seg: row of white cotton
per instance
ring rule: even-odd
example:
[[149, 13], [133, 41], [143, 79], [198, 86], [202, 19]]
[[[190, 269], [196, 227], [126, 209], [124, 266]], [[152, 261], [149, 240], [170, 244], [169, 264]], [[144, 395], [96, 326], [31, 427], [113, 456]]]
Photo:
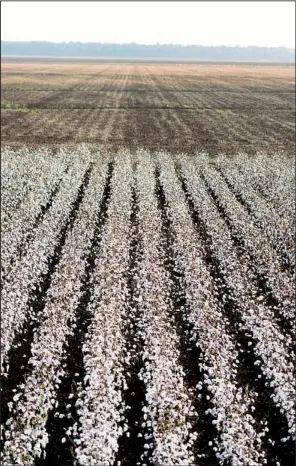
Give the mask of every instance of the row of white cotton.
[[[284, 310], [280, 307], [271, 308], [264, 302], [264, 294], [258, 289], [251, 269], [247, 252], [238, 255], [235, 245], [231, 238], [230, 232], [225, 222], [218, 212], [208, 194], [204, 183], [197, 170], [192, 163], [183, 157], [178, 159], [185, 179], [187, 188], [195, 207], [206, 227], [208, 234], [211, 238], [212, 255], [217, 258], [226, 283], [239, 312], [240, 326], [246, 333], [251, 335], [250, 344], [258, 359], [258, 363], [274, 391], [274, 400], [286, 418], [290, 429], [290, 434], [294, 434], [295, 426], [294, 395], [293, 363], [295, 355], [293, 342], [289, 334], [284, 335], [275, 320], [275, 313], [280, 313]], [[236, 216], [237, 202], [229, 191], [220, 189], [219, 174], [209, 167], [204, 167], [204, 173], [216, 192], [222, 204], [227, 206]], [[287, 287], [289, 282], [287, 277]], [[248, 228], [246, 223], [245, 230]]]
[[124, 370], [125, 350], [124, 329], [128, 319], [128, 278], [130, 235], [130, 221], [132, 205], [132, 193], [133, 177], [130, 157], [124, 153], [118, 156], [115, 163], [111, 181], [111, 196], [108, 208], [107, 219], [102, 232], [100, 250], [96, 260], [93, 275], [93, 293], [87, 310], [93, 317], [86, 336], [86, 340], [83, 349], [83, 362], [86, 373], [84, 384], [77, 401], [77, 409], [80, 421], [79, 426], [75, 425], [72, 433], [76, 447], [75, 454], [78, 464], [94, 466], [98, 464], [107, 465], [113, 463], [118, 449], [118, 440], [124, 431], [125, 407], [122, 388], [126, 385], [125, 379], [126, 375]]
[[[1, 222], [1, 241], [2, 255], [1, 259], [2, 275], [2, 280], [10, 280], [9, 273], [12, 269], [15, 262], [19, 262], [21, 257], [23, 256], [30, 245], [29, 237], [31, 235], [38, 217], [45, 208], [54, 192], [58, 187], [63, 177], [68, 164], [67, 163], [66, 157], [52, 158], [46, 153], [37, 158], [38, 164], [35, 157], [23, 159], [28, 162], [23, 166], [24, 173], [19, 174], [17, 171], [14, 180], [16, 186], [14, 192], [4, 189], [4, 193], [8, 194], [3, 211], [4, 217]], [[20, 202], [17, 211], [13, 207], [17, 197], [16, 193], [19, 193]], [[26, 185], [26, 191], [21, 199], [22, 190]], [[30, 173], [30, 178], [26, 180], [27, 173]], [[11, 214], [6, 216], [6, 210]], [[40, 169], [38, 173], [36, 167]]]
[[217, 171], [212, 169], [206, 160], [203, 164], [201, 158], [199, 164], [194, 163], [199, 173], [202, 173], [217, 199], [219, 205], [224, 212], [225, 217], [229, 223], [231, 232], [243, 246], [246, 253], [250, 259], [249, 264], [256, 276], [264, 276], [268, 287], [276, 301], [279, 303], [280, 311], [293, 329], [294, 315], [294, 286], [293, 279], [289, 273], [283, 270], [281, 262], [279, 257], [262, 230], [255, 226], [249, 216], [245, 208], [237, 201], [235, 197], [226, 185], [222, 177], [218, 175]]
[[139, 327], [144, 344], [142, 357], [143, 363], [140, 375], [145, 384], [146, 398], [145, 415], [147, 429], [150, 433], [150, 439], [146, 442], [151, 451], [150, 460], [154, 464], [189, 464], [194, 463], [193, 444], [199, 433], [193, 431], [192, 425], [197, 416], [193, 407], [193, 401], [194, 393], [186, 386], [184, 370], [180, 363], [181, 359], [179, 338], [174, 324], [173, 307], [170, 295], [172, 285], [165, 267], [165, 257], [166, 253], [163, 242], [161, 213], [157, 206], [155, 168], [154, 159], [147, 153], [143, 152], [137, 155], [136, 184], [139, 215], [138, 221], [140, 248], [141, 253], [136, 266], [137, 273], [136, 284], [137, 295], [140, 318]]
[[[266, 198], [261, 195], [259, 190], [247, 183], [245, 174], [240, 172], [240, 170], [236, 168], [228, 161], [222, 161], [218, 160], [217, 165], [231, 186], [234, 192], [242, 201], [247, 207], [252, 220], [255, 226], [259, 227], [264, 235], [268, 238], [271, 244], [278, 252], [280, 256], [291, 268], [295, 269], [294, 233], [293, 225], [294, 221], [294, 215], [284, 214], [274, 207]], [[290, 184], [285, 182], [287, 188]]]
[[[169, 286], [164, 266], [164, 254], [161, 248], [160, 234], [161, 222], [154, 190], [153, 163], [140, 153], [136, 159], [137, 166], [134, 179], [129, 155], [122, 155], [115, 166], [111, 187], [111, 196], [107, 222], [102, 236], [101, 251], [94, 274], [94, 296], [89, 308], [94, 314], [84, 349], [84, 357], [87, 373], [85, 387], [78, 401], [78, 410], [81, 426], [73, 430], [77, 446], [76, 451], [78, 463], [87, 465], [110, 464], [114, 461], [118, 452], [120, 437], [129, 437], [132, 426], [127, 421], [128, 408], [124, 400], [124, 392], [127, 388], [126, 371], [133, 370], [132, 365], [138, 356], [142, 361], [142, 370], [136, 375], [144, 381], [146, 402], [143, 407], [143, 422], [144, 448], [142, 463], [147, 456], [157, 464], [188, 464], [194, 460], [190, 448], [195, 436], [190, 430], [189, 420], [194, 414], [189, 394], [184, 384], [184, 374], [179, 362], [177, 337], [170, 320]], [[132, 209], [132, 190], [134, 186], [137, 198], [140, 253], [135, 258], [135, 288], [132, 301], [127, 283], [130, 262], [127, 254], [134, 232], [129, 219]], [[144, 341], [140, 356], [135, 354], [132, 348], [128, 353], [125, 328], [136, 326], [134, 337]], [[131, 302], [137, 303], [136, 307], [131, 306]], [[136, 319], [137, 312], [140, 317]]]
[[2, 321], [3, 325], [2, 329], [1, 348], [1, 369], [7, 361], [7, 355], [13, 342], [15, 335], [21, 330], [24, 323], [28, 316], [32, 319], [36, 318], [32, 309], [33, 303], [29, 302], [30, 296], [35, 290], [39, 288], [42, 277], [46, 275], [50, 266], [49, 259], [54, 256], [55, 250], [60, 240], [61, 233], [69, 218], [72, 209], [74, 205], [87, 168], [89, 164], [89, 160], [80, 159], [77, 157], [75, 161], [64, 176], [60, 187], [51, 207], [45, 214], [42, 223], [36, 231], [33, 239], [30, 245], [20, 260], [16, 261], [3, 284], [1, 301], [2, 309]]
[[[248, 156], [245, 154], [239, 154], [231, 159], [231, 164], [238, 169], [243, 174], [245, 181], [245, 185], [251, 186], [257, 191], [277, 210], [278, 214], [293, 221], [295, 208], [295, 164], [293, 156], [289, 159], [281, 154], [262, 154], [254, 156]], [[227, 159], [223, 157], [223, 162], [227, 163]]]
[[[52, 278], [51, 286], [46, 297], [46, 303], [42, 315], [38, 316], [40, 325], [34, 330], [34, 334], [29, 363], [33, 368], [25, 383], [18, 388], [10, 407], [10, 417], [5, 428], [5, 440], [3, 455], [3, 463], [9, 465], [33, 465], [36, 458], [43, 455], [48, 441], [48, 434], [46, 430], [46, 422], [50, 411], [57, 407], [56, 393], [64, 374], [61, 363], [64, 357], [64, 345], [67, 339], [75, 330], [77, 317], [77, 306], [83, 291], [83, 281], [85, 276], [86, 260], [92, 244], [97, 220], [98, 210], [106, 179], [107, 169], [107, 161], [101, 161], [96, 164], [91, 176], [88, 188], [78, 211], [72, 230], [68, 231], [60, 262]], [[69, 178], [64, 178], [65, 189], [61, 189], [60, 195], [64, 197], [64, 203], [58, 202], [56, 210], [53, 204], [51, 211], [51, 222], [44, 220], [47, 231], [41, 230], [48, 243], [54, 246], [60, 225], [69, 213], [69, 204], [77, 192], [78, 187], [86, 168], [85, 162], [76, 168], [81, 175], [69, 172]], [[29, 263], [32, 268], [36, 267], [35, 260], [40, 262], [40, 258], [31, 254]], [[38, 273], [35, 277], [38, 286]], [[40, 247], [44, 256], [46, 252]], [[14, 327], [18, 322], [14, 321]]]
[[192, 329], [191, 339], [201, 350], [200, 370], [204, 375], [197, 388], [201, 389], [203, 384], [211, 395], [210, 400], [214, 407], [207, 413], [212, 415], [220, 438], [216, 440], [214, 447], [217, 456], [223, 465], [226, 460], [236, 465], [253, 464], [264, 464], [265, 460], [264, 453], [260, 447], [263, 431], [256, 432], [253, 425], [252, 407], [255, 401], [255, 394], [247, 393], [244, 386], [240, 385], [237, 378], [237, 365], [239, 357], [235, 342], [227, 331], [227, 318], [223, 314], [221, 306], [218, 301], [217, 292], [215, 283], [210, 274], [203, 259], [203, 243], [194, 227], [183, 192], [175, 171], [173, 162], [169, 156], [160, 156], [160, 180], [163, 186], [167, 202], [167, 210], [171, 223], [174, 236], [174, 251], [177, 262], [177, 271], [184, 275], [186, 286], [186, 297], [188, 312], [187, 318]]
[[[49, 151], [45, 149], [41, 149], [37, 151], [31, 151], [25, 148], [16, 151], [8, 147], [1, 148], [1, 228], [5, 229], [20, 205], [26, 198], [32, 189], [33, 191], [39, 183], [40, 178], [44, 177], [47, 170], [51, 170], [51, 165], [55, 165], [55, 159]], [[60, 161], [64, 156], [60, 154], [56, 161]]]

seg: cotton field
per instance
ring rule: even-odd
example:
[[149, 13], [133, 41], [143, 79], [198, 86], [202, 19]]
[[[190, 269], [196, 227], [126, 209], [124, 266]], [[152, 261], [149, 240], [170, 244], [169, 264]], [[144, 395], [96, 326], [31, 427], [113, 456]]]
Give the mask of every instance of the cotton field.
[[249, 156], [242, 154], [232, 157], [211, 157], [204, 153], [173, 155], [165, 152], [151, 153], [141, 150], [131, 153], [122, 149], [117, 154], [90, 152], [83, 144], [74, 151], [60, 149], [56, 154], [43, 148], [33, 150], [4, 148], [2, 152], [1, 261], [2, 274], [1, 397], [2, 466], [29, 465], [133, 466], [214, 465], [253, 466], [294, 464], [295, 440], [295, 252], [295, 177], [293, 160], [281, 154]]

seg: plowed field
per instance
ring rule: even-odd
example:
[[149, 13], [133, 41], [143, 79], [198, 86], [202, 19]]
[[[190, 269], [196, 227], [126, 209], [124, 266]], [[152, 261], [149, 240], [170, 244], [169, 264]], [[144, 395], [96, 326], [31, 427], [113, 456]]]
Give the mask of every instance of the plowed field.
[[223, 152], [233, 155], [239, 151], [253, 154], [261, 150], [272, 152], [282, 150], [291, 154], [295, 149], [295, 68], [291, 65], [164, 64], [122, 63], [49, 63], [36, 61], [31, 63], [3, 62], [1, 76], [2, 117], [1, 122], [2, 144], [13, 146], [46, 144], [55, 147], [85, 143], [92, 147], [107, 147], [115, 151], [121, 146], [134, 150], [140, 147], [149, 150], [168, 150], [175, 153], [183, 151], [189, 152], [205, 150], [212, 154]]

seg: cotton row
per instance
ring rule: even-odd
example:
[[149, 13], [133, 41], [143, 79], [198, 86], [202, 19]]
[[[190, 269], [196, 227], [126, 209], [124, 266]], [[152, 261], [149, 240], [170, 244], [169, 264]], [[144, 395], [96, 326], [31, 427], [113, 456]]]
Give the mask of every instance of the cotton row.
[[75, 453], [78, 464], [83, 465], [108, 465], [113, 463], [118, 449], [118, 441], [123, 432], [123, 423], [125, 408], [123, 397], [123, 390], [126, 384], [124, 370], [125, 344], [123, 331], [128, 317], [128, 295], [127, 278], [129, 259], [130, 229], [130, 222], [133, 180], [130, 156], [122, 152], [117, 157], [111, 183], [111, 196], [108, 211], [108, 217], [101, 237], [101, 250], [96, 262], [93, 278], [93, 292], [87, 311], [93, 316], [83, 348], [83, 362], [86, 374], [82, 390], [79, 394], [77, 402], [77, 410], [79, 418], [79, 425], [74, 426], [73, 440], [76, 446]]
[[235, 347], [235, 343], [227, 332], [226, 323], [216, 296], [215, 285], [203, 261], [203, 248], [201, 240], [195, 230], [186, 205], [185, 197], [175, 173], [173, 162], [169, 156], [161, 155], [159, 159], [160, 163], [160, 179], [164, 189], [167, 205], [167, 209], [175, 239], [174, 250], [179, 272], [184, 273], [184, 279], [186, 286], [186, 297], [188, 308], [187, 318], [192, 328], [192, 339], [201, 350], [201, 357], [200, 368], [204, 376], [199, 388], [204, 384], [211, 395], [211, 401], [214, 407], [208, 414], [212, 414], [220, 437], [216, 441], [216, 455], [221, 462], [228, 461], [235, 465], [254, 464], [262, 464], [264, 455], [260, 448], [260, 438], [254, 429], [251, 411], [253, 400], [251, 395], [243, 396], [243, 389], [237, 381], [237, 368], [238, 354]]
[[87, 165], [82, 161], [73, 165], [64, 178], [59, 191], [51, 207], [44, 217], [43, 221], [36, 232], [34, 240], [27, 252], [21, 259], [21, 261], [16, 263], [11, 271], [9, 280], [5, 281], [2, 290], [2, 319], [3, 327], [1, 343], [2, 363], [6, 362], [6, 356], [13, 341], [15, 334], [21, 329], [24, 322], [30, 312], [30, 308], [28, 309], [29, 300], [32, 294], [40, 285], [40, 281], [47, 272], [49, 267], [49, 260], [54, 255], [55, 249], [59, 242], [62, 229], [66, 224], [78, 194], [79, 187], [81, 186]]
[[34, 368], [24, 384], [18, 388], [11, 406], [11, 416], [7, 423], [5, 434], [6, 440], [4, 447], [4, 464], [11, 465], [34, 465], [34, 458], [43, 456], [48, 440], [48, 436], [45, 426], [50, 410], [57, 409], [56, 393], [64, 374], [61, 363], [65, 350], [66, 339], [75, 331], [77, 317], [77, 307], [83, 291], [83, 283], [87, 257], [90, 251], [95, 231], [99, 207], [106, 178], [107, 166], [106, 162], [101, 162], [94, 168], [88, 189], [78, 211], [78, 216], [71, 231], [67, 235], [60, 262], [52, 278], [51, 286], [48, 292], [41, 325], [35, 330], [29, 363]]
[[192, 403], [192, 394], [186, 386], [184, 379], [184, 371], [180, 363], [181, 358], [178, 339], [172, 316], [173, 306], [170, 297], [170, 289], [172, 285], [164, 265], [165, 255], [162, 238], [161, 223], [161, 214], [157, 207], [157, 201], [155, 193], [155, 179], [153, 158], [147, 153], [143, 152], [138, 154], [137, 160], [136, 181], [139, 215], [139, 237], [141, 253], [138, 264], [137, 291], [137, 299], [141, 317], [139, 325], [143, 342], [143, 351], [142, 355], [143, 365], [140, 375], [145, 384], [146, 396], [146, 403], [143, 409], [145, 413], [144, 422], [150, 435], [146, 440], [146, 446], [147, 454], [154, 464], [162, 464], [179, 465], [190, 464], [194, 462], [192, 446], [198, 433], [192, 433], [192, 422], [196, 417]]
[[[293, 351], [293, 343], [288, 335], [284, 336], [275, 323], [272, 312], [265, 305], [262, 297], [256, 297], [256, 291], [252, 285], [252, 280], [249, 276], [248, 265], [245, 258], [236, 256], [235, 250], [229, 232], [223, 223], [215, 213], [214, 204], [208, 201], [202, 189], [203, 183], [199, 176], [193, 176], [194, 166], [182, 164], [188, 181], [187, 186], [192, 196], [195, 206], [199, 211], [203, 220], [207, 223], [208, 230], [212, 238], [213, 255], [216, 255], [233, 298], [237, 304], [245, 330], [253, 335], [253, 349], [260, 362], [262, 370], [274, 391], [274, 399], [287, 419], [291, 434], [295, 430], [294, 420], [295, 413], [293, 407], [294, 389], [293, 370], [293, 359], [290, 355], [290, 351]], [[218, 197], [223, 199], [223, 192], [221, 191]]]

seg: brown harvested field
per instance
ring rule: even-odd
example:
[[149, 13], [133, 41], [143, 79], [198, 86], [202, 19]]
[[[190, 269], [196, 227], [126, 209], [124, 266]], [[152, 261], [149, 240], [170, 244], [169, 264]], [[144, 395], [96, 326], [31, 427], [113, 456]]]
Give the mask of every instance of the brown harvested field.
[[223, 152], [230, 154], [240, 151], [254, 153], [261, 150], [273, 151], [282, 150], [288, 153], [295, 153], [295, 71], [292, 65], [199, 64], [66, 62], [35, 62], [3, 62], [1, 73], [1, 122], [2, 144], [11, 146], [48, 144], [53, 146], [77, 144], [83, 142], [95, 147], [107, 147], [115, 150], [121, 146], [133, 149], [140, 147], [152, 150], [165, 149], [173, 152], [205, 150], [212, 154]]

